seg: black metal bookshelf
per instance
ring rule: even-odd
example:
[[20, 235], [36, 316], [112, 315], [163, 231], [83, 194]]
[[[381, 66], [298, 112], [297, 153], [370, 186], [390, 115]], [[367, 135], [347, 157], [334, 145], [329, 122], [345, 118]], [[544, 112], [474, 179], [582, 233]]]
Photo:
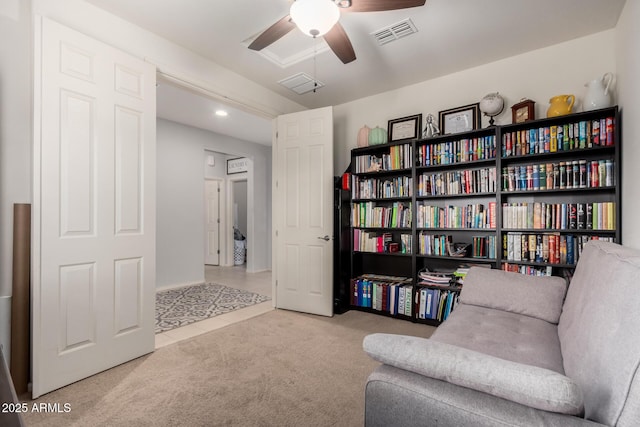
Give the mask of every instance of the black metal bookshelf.
[[[426, 268], [433, 270], [444, 269], [450, 270], [461, 265], [481, 265], [502, 269], [505, 265], [550, 271], [555, 275], [571, 275], [579, 254], [575, 254], [573, 263], [562, 262], [564, 258], [548, 257], [540, 260], [514, 259], [505, 246], [510, 236], [524, 235], [545, 236], [559, 245], [570, 236], [576, 236], [581, 241], [573, 243], [577, 252], [582, 243], [593, 238], [603, 238], [621, 242], [621, 145], [620, 114], [617, 107], [604, 109], [489, 128], [428, 139], [397, 141], [393, 143], [354, 149], [351, 154], [353, 166], [357, 156], [375, 156], [389, 155], [390, 147], [402, 145], [405, 155], [409, 149], [413, 166], [387, 170], [367, 170], [356, 173], [351, 167], [351, 174], [363, 178], [389, 179], [397, 176], [410, 177], [412, 188], [410, 197], [361, 198], [342, 201], [342, 209], [349, 209], [347, 217], [352, 215], [350, 208], [354, 203], [370, 202], [378, 206], [388, 206], [396, 202], [411, 206], [411, 226], [382, 228], [342, 226], [348, 230], [351, 245], [350, 280], [369, 273], [410, 278], [414, 295], [420, 291], [418, 272]], [[511, 167], [520, 171], [523, 167], [558, 162], [568, 162], [573, 166], [576, 160], [587, 162], [609, 161], [613, 164], [611, 183], [587, 188], [562, 188], [512, 189], [504, 188], [505, 173]], [[559, 216], [561, 204], [598, 206], [604, 204], [609, 225], [607, 229], [568, 228], [546, 227], [503, 227], [503, 206], [522, 204], [539, 204]], [[441, 172], [478, 170], [482, 168], [495, 168], [495, 191], [444, 195], [418, 195], [418, 178], [423, 175]], [[418, 206], [426, 204], [439, 207], [483, 205], [483, 215], [492, 215], [489, 228], [417, 227]], [[428, 255], [419, 253], [419, 237], [426, 233], [451, 236], [457, 242], [471, 244], [474, 236], [491, 236], [495, 244], [495, 257]], [[380, 252], [353, 251], [355, 227], [365, 231], [384, 233], [396, 244], [401, 234], [411, 235], [411, 248], [404, 253], [390, 252], [385, 245]], [[562, 130], [562, 145], [554, 147], [555, 151], [532, 147], [533, 140], [554, 128]], [[569, 126], [578, 131], [584, 126], [590, 131], [605, 125], [605, 130], [597, 135], [575, 135], [568, 151], [564, 135]], [[428, 319], [419, 319], [412, 301], [412, 316], [396, 315], [400, 318], [436, 325], [441, 322]], [[352, 305], [351, 300], [342, 302], [342, 307], [387, 315], [384, 311]], [[507, 148], [507, 138], [522, 137], [519, 144], [524, 144], [530, 136], [529, 145]], [[340, 293], [352, 299], [353, 288]], [[342, 280], [343, 287], [348, 285]]]

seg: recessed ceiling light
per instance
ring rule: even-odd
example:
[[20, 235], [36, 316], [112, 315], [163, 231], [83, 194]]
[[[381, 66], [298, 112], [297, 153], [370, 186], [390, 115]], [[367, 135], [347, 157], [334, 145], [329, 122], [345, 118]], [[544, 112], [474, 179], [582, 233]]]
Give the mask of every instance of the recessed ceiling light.
[[228, 116], [228, 112], [223, 110], [216, 110], [215, 113], [215, 115], [222, 117], [224, 117]]

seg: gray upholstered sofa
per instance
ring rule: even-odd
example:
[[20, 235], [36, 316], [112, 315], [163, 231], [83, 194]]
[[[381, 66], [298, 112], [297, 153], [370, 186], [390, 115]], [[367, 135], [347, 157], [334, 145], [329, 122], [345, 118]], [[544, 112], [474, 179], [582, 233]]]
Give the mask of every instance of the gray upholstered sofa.
[[611, 243], [593, 241], [586, 245], [567, 291], [564, 279], [551, 277], [541, 278], [473, 267], [467, 276], [458, 306], [430, 339], [384, 334], [368, 335], [364, 341], [364, 349], [371, 357], [383, 363], [369, 376], [366, 386], [365, 422], [367, 426], [620, 426], [640, 426], [640, 252]]

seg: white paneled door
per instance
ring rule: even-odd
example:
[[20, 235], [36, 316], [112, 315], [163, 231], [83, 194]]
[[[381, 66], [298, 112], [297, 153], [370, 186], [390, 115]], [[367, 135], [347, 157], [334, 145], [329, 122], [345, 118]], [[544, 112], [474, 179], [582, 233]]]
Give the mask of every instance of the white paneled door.
[[273, 203], [274, 233], [274, 280], [276, 284], [276, 306], [280, 308], [328, 316], [333, 315], [333, 136], [332, 107], [327, 107], [277, 117], [277, 135], [274, 148], [274, 164], [273, 169], [275, 183]]
[[220, 265], [220, 181], [214, 180], [205, 180], [205, 214], [206, 222], [205, 226], [206, 230], [205, 247], [205, 264], [210, 265]]
[[34, 93], [35, 123], [34, 163], [32, 311], [33, 398], [150, 352], [154, 350], [155, 263], [155, 67], [48, 19], [40, 17], [35, 27]]

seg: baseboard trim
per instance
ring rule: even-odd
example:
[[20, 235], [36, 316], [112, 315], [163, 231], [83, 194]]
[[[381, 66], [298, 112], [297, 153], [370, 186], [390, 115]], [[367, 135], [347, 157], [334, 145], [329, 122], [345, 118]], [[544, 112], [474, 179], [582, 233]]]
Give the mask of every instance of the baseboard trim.
[[203, 284], [205, 283], [204, 279], [203, 281], [197, 281], [185, 283], [175, 284], [168, 285], [156, 288], [156, 293], [162, 291], [177, 289], [185, 287]]

